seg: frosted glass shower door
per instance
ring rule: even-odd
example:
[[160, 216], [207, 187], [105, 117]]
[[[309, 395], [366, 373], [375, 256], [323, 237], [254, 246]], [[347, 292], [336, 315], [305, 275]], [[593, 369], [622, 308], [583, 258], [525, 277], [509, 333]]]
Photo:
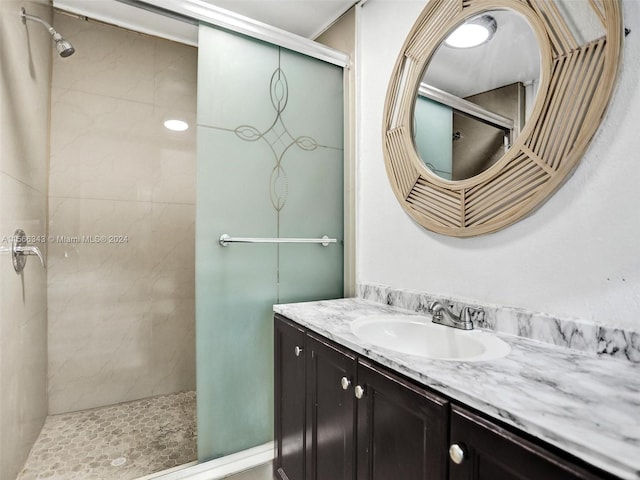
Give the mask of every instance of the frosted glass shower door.
[[[196, 320], [198, 420], [198, 454], [200, 462], [269, 442], [273, 436], [273, 304], [342, 297], [343, 285], [343, 69], [290, 51], [223, 30], [201, 26], [199, 39], [197, 209], [196, 216]], [[312, 244], [232, 244], [224, 248], [217, 242], [222, 233], [235, 237], [282, 238], [316, 238], [326, 235], [339, 241], [326, 247]]]
[[417, 95], [414, 111], [414, 141], [420, 157], [427, 167], [443, 179], [451, 180], [453, 168], [452, 162], [453, 156], [452, 138], [453, 134], [453, 112], [452, 108], [425, 97]]

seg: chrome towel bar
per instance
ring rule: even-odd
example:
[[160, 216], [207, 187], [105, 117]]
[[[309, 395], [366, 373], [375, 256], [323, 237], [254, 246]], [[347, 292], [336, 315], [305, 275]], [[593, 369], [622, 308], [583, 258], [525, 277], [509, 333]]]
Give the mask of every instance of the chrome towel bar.
[[320, 244], [325, 247], [330, 244], [337, 243], [337, 239], [329, 237], [325, 235], [320, 238], [261, 238], [239, 237], [232, 237], [227, 234], [222, 234], [219, 239], [219, 244], [224, 247], [228, 246], [231, 243], [273, 243], [277, 244], [288, 243], [301, 243]]

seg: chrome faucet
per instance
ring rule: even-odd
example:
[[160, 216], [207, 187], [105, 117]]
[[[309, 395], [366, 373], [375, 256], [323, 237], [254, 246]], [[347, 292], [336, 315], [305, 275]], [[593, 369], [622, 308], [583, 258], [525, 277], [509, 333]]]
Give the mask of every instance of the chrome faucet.
[[466, 330], [470, 330], [474, 328], [472, 318], [476, 314], [482, 314], [484, 313], [483, 309], [465, 306], [460, 313], [460, 315], [457, 315], [444, 305], [438, 301], [432, 301], [428, 307], [428, 312], [432, 314], [432, 322], [451, 327]]

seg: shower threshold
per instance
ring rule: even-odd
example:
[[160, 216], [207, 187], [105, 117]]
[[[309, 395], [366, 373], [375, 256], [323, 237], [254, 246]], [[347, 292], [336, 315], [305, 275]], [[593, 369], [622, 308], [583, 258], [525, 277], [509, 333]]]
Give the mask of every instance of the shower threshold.
[[269, 442], [264, 444], [222, 457], [185, 468], [174, 469], [145, 477], [135, 480], [245, 480], [273, 480], [272, 472], [275, 446], [274, 442]]

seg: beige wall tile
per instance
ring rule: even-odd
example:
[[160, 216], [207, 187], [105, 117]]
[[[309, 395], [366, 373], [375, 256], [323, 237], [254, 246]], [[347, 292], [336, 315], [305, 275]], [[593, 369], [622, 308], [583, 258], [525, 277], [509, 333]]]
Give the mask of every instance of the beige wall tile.
[[166, 118], [177, 118], [186, 121], [190, 126], [188, 130], [183, 132], [172, 132], [163, 127], [159, 127], [159, 131], [156, 135], [157, 149], [152, 162], [152, 189], [151, 198], [153, 202], [195, 204], [196, 117], [194, 112], [173, 110], [158, 106], [155, 125], [161, 126]]
[[50, 8], [39, 4], [44, 2], [1, 0], [0, 5], [0, 43], [2, 50], [2, 80], [0, 84], [0, 117], [1, 171], [44, 193], [47, 185], [49, 102], [49, 84], [51, 77], [51, 42], [49, 33], [41, 26], [33, 22], [23, 24], [19, 16], [20, 7], [24, 6], [28, 11], [45, 19], [51, 19]]
[[[68, 197], [184, 203], [195, 203], [195, 157], [196, 151], [195, 116], [193, 112], [173, 109], [65, 89], [54, 88], [52, 95], [52, 118], [50, 195]], [[164, 119], [177, 118], [187, 121], [191, 127], [186, 132], [172, 132], [163, 127]]]
[[[48, 272], [49, 318], [49, 382], [50, 410], [54, 414], [195, 388], [194, 278], [195, 182], [195, 97], [197, 49], [115, 28], [56, 14], [55, 23], [76, 46], [73, 64], [56, 61], [53, 70], [49, 234], [50, 267]], [[127, 236], [127, 243], [85, 244], [66, 241], [65, 237], [81, 239], [83, 235]], [[192, 125], [186, 132], [170, 132], [162, 124], [168, 118], [181, 118]]]
[[197, 105], [197, 59], [198, 53], [197, 48], [164, 40], [158, 39], [157, 42], [154, 87], [154, 103], [159, 106], [174, 108], [195, 113]]
[[[49, 389], [51, 413], [59, 413], [137, 399], [152, 395], [150, 376], [152, 366], [151, 351], [151, 269], [154, 261], [150, 247], [152, 243], [151, 222], [152, 205], [147, 202], [131, 202], [87, 199], [51, 198], [50, 202], [49, 287]], [[83, 235], [100, 239], [100, 243], [82, 242]], [[116, 243], [110, 243], [110, 237], [117, 239]]]
[[152, 353], [153, 365], [151, 374], [153, 395], [157, 395], [180, 391], [195, 390], [195, 306], [194, 299], [180, 299], [168, 297], [154, 298], [152, 305]]
[[[23, 273], [17, 274], [14, 270], [10, 253], [10, 238], [16, 228], [23, 228], [27, 234], [37, 236], [45, 234], [45, 206], [46, 198], [43, 194], [5, 174], [0, 172], [0, 230], [1, 234], [0, 275], [0, 428], [2, 432], [0, 439], [0, 478], [14, 478], [23, 463], [41, 428], [47, 413], [46, 382], [47, 349], [46, 338], [46, 274], [36, 257], [29, 257]], [[46, 244], [38, 243], [43, 251]]]
[[195, 276], [194, 272], [195, 258], [195, 205], [154, 204], [152, 216], [152, 235], [155, 240], [151, 254], [155, 263], [152, 272], [152, 310], [153, 362], [153, 394], [157, 395], [176, 391], [195, 389]]
[[195, 205], [154, 204], [152, 214], [152, 236], [154, 240], [151, 247], [152, 268], [151, 273], [151, 282], [154, 300], [169, 299], [195, 299]]
[[162, 149], [154, 135], [154, 110], [152, 105], [71, 90], [54, 88], [52, 94], [51, 162], [50, 183], [50, 195], [84, 198], [149, 201], [151, 197], [152, 163]]
[[[59, 298], [68, 300], [71, 309], [78, 296], [84, 301], [104, 302], [111, 301], [131, 301], [150, 298], [150, 271], [155, 262], [152, 252], [151, 219], [152, 207], [151, 203], [67, 198], [50, 198], [49, 256], [48, 285], [51, 301], [56, 303]], [[99, 243], [83, 242], [83, 237], [99, 238]]]
[[154, 68], [156, 39], [145, 35], [91, 21], [84, 21], [57, 12], [54, 16], [54, 27], [73, 43], [77, 53], [65, 60], [56, 55], [54, 62], [53, 86], [111, 97], [147, 103], [153, 103], [155, 76]]
[[82, 298], [74, 299], [74, 307], [58, 310], [55, 304], [49, 310], [51, 326], [49, 337], [49, 411], [53, 414], [79, 410], [151, 396], [151, 338], [150, 301], [117, 302], [111, 301], [100, 303], [84, 302]]
[[[48, 151], [49, 91], [52, 44], [48, 32], [36, 23], [23, 24], [19, 17], [20, 7], [47, 20], [51, 20], [51, 9], [48, 0], [19, 1], [1, 0], [0, 5], [0, 57], [2, 61], [0, 81], [0, 237], [10, 237], [17, 228], [22, 228], [30, 235], [46, 234], [46, 199]], [[46, 274], [36, 259], [30, 257], [22, 276], [14, 273], [11, 257], [6, 250], [10, 243], [0, 242], [0, 479], [14, 479], [19, 472], [42, 426], [47, 412], [46, 381], [47, 348], [46, 343]]]

